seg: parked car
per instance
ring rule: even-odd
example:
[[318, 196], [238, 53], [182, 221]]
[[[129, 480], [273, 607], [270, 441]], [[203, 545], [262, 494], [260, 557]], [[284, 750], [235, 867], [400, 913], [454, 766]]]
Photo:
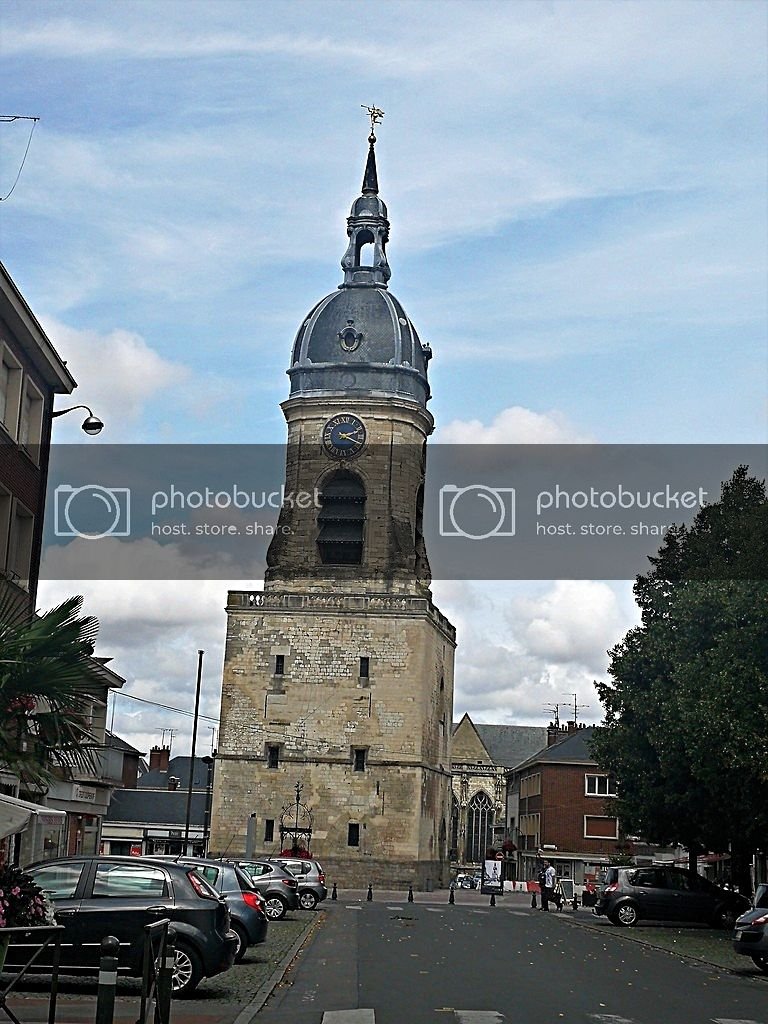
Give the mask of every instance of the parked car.
[[226, 902], [230, 913], [232, 930], [239, 940], [234, 961], [241, 962], [249, 946], [265, 942], [268, 922], [263, 896], [253, 885], [249, 877], [233, 863], [218, 861], [213, 859], [179, 856], [152, 858], [165, 861], [170, 860], [195, 869]]
[[314, 859], [295, 857], [297, 858], [277, 856], [264, 859], [270, 863], [276, 863], [285, 868], [295, 876], [298, 882], [298, 896], [300, 908], [307, 910], [313, 910], [318, 903], [326, 899], [328, 894], [324, 871], [320, 863]]
[[299, 908], [298, 891], [298, 882], [295, 876], [280, 864], [263, 860], [237, 861], [237, 863], [249, 878], [256, 889], [260, 891], [264, 899], [266, 915], [270, 921], [281, 920], [288, 910], [295, 910]]
[[640, 919], [661, 920], [675, 920], [708, 923], [716, 927], [732, 927], [736, 919], [749, 905], [748, 901], [737, 893], [723, 890], [696, 873], [673, 867], [655, 866], [651, 867], [608, 867], [604, 881], [599, 891], [593, 913], [607, 916], [615, 925], [632, 926]]
[[768, 884], [760, 884], [757, 889], [752, 908], [736, 920], [733, 941], [734, 949], [737, 953], [750, 956], [757, 967], [763, 972], [768, 974]]
[[456, 884], [458, 888], [471, 889], [475, 889], [478, 887], [479, 883], [475, 875], [459, 874], [456, 879]]
[[[237, 936], [230, 928], [230, 915], [225, 902], [194, 869], [180, 864], [117, 856], [77, 856], [36, 863], [26, 869], [54, 904], [56, 920], [65, 927], [61, 947], [61, 967], [68, 973], [98, 973], [101, 939], [111, 934], [120, 941], [118, 972], [141, 976], [145, 925], [168, 917], [177, 933], [173, 991], [176, 996], [190, 996], [202, 978], [216, 975], [232, 967], [237, 949]], [[5, 970], [25, 964], [37, 944], [22, 940], [9, 945]], [[36, 969], [44, 972], [51, 967], [52, 950], [47, 949], [48, 960], [41, 959]]]

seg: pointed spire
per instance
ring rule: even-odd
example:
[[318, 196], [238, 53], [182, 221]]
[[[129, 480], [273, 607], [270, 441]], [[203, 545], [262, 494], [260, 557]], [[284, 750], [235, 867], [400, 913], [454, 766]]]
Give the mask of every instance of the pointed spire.
[[375, 148], [376, 137], [372, 130], [368, 138], [369, 144], [369, 150], [364, 175], [362, 190], [363, 195], [378, 195], [378, 184], [375, 154]]

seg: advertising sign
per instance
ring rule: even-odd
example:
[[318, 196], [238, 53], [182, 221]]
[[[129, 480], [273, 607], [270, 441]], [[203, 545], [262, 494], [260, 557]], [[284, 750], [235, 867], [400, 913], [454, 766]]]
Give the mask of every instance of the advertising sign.
[[502, 863], [494, 859], [486, 859], [483, 863], [483, 874], [481, 888], [481, 893], [501, 895], [503, 892], [502, 869]]

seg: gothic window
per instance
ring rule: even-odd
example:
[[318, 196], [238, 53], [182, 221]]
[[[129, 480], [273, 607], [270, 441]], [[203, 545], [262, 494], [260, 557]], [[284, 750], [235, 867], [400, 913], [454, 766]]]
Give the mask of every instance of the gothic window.
[[494, 816], [493, 803], [486, 793], [481, 791], [473, 796], [469, 803], [467, 819], [467, 836], [466, 857], [467, 861], [475, 863], [484, 860], [486, 851], [492, 844], [492, 832]]
[[451, 850], [451, 860], [458, 860], [459, 830], [459, 818], [460, 814], [459, 803], [454, 793], [452, 799], [451, 826], [451, 838], [450, 842]]
[[319, 532], [318, 547], [323, 564], [338, 565], [359, 565], [362, 561], [366, 494], [362, 483], [357, 476], [345, 470], [339, 470], [324, 485], [320, 496], [321, 508], [318, 517]]

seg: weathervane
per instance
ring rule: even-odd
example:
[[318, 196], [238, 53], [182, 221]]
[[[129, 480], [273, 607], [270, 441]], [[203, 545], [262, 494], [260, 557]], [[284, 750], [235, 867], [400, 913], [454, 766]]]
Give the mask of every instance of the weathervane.
[[375, 142], [375, 128], [376, 124], [380, 123], [384, 115], [384, 111], [374, 106], [368, 106], [361, 103], [361, 107], [366, 110], [371, 121], [371, 129], [370, 140]]

